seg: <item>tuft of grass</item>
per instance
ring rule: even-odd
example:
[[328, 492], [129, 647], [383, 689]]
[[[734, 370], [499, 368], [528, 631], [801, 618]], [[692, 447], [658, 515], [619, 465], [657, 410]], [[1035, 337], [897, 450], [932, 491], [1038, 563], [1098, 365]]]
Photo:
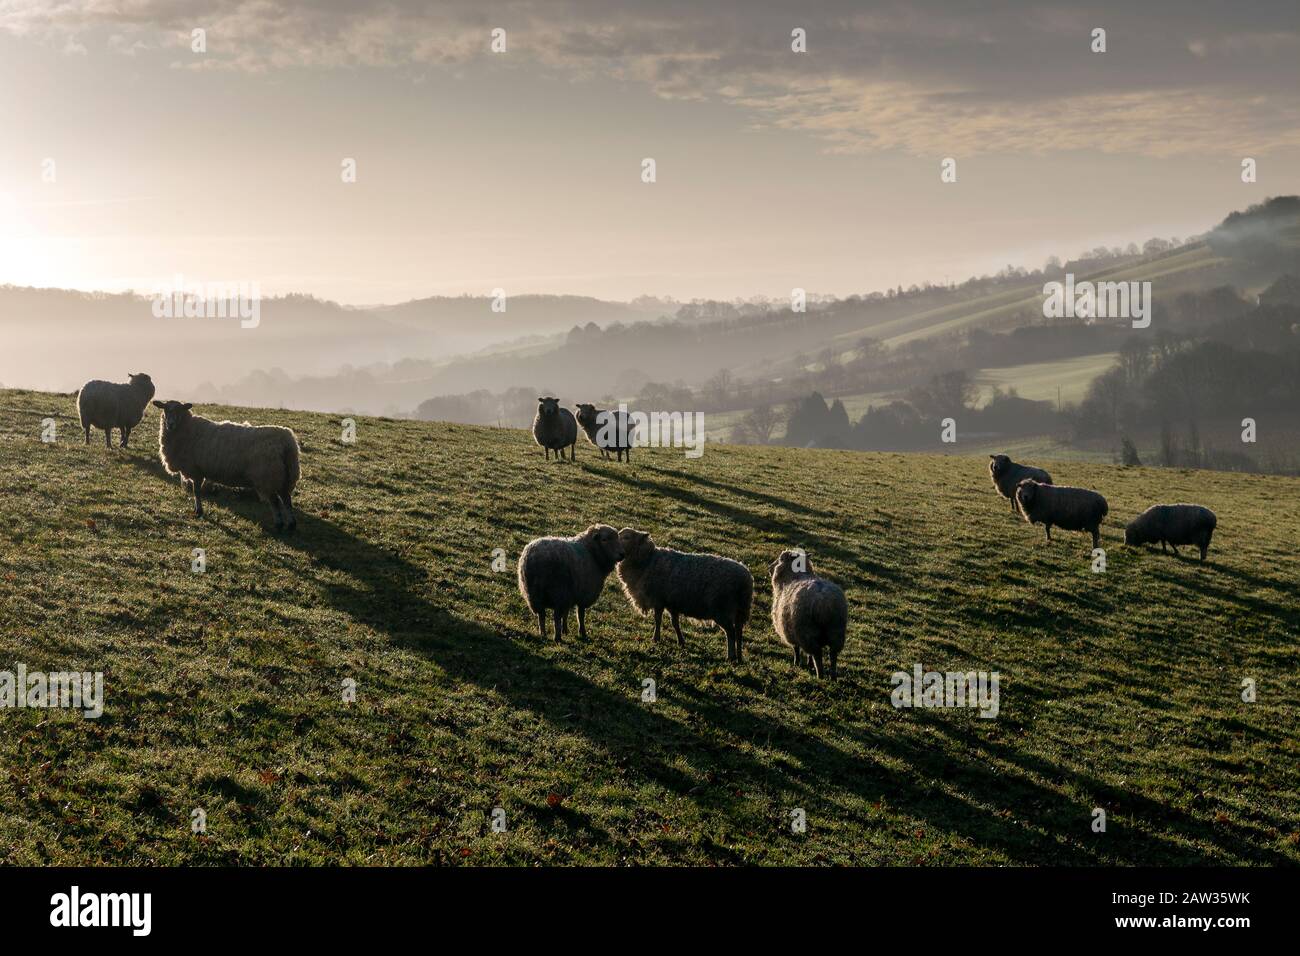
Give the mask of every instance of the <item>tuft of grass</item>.
[[[713, 446], [697, 461], [669, 449], [637, 450], [630, 465], [603, 461], [583, 444], [576, 463], [545, 462], [526, 432], [358, 417], [356, 444], [343, 444], [339, 416], [200, 406], [201, 414], [292, 426], [304, 444], [299, 533], [273, 537], [266, 508], [249, 494], [223, 491], [197, 521], [177, 481], [160, 472], [153, 410], [127, 450], [82, 445], [69, 396], [0, 391], [0, 669], [103, 671], [107, 705], [98, 721], [60, 710], [0, 710], [0, 859], [9, 864], [1271, 864], [1300, 862], [1300, 763], [1297, 759], [1300, 479], [1047, 462], [1058, 482], [1098, 488], [1109, 500], [1106, 573], [1094, 574], [1087, 536], [1062, 533], [1050, 545], [994, 495], [983, 458]], [[590, 642], [540, 640], [516, 590], [513, 565], [527, 540], [600, 522], [651, 530], [661, 544], [734, 556], [754, 570], [758, 584], [745, 664], [728, 666], [721, 632], [689, 622], [686, 649], [649, 640], [652, 623], [633, 614], [613, 580], [589, 617]], [[789, 546], [805, 547], [818, 570], [843, 585], [851, 603], [850, 638], [834, 685], [796, 670], [770, 628], [766, 563]], [[1204, 502], [1221, 518], [1209, 564], [1121, 546], [1121, 524], [1154, 501]], [[890, 706], [891, 674], [921, 662], [927, 669], [999, 672], [1000, 716], [989, 721], [970, 710], [900, 710]], [[58, 421], [58, 443], [39, 441], [44, 417]], [[194, 547], [206, 549], [207, 572], [191, 573]], [[1107, 832], [1092, 832], [1093, 808], [1107, 810]], [[806, 812], [806, 833], [791, 832], [793, 810]], [[492, 831], [493, 808], [505, 810], [506, 832]], [[1256, 683], [1257, 701], [1242, 701], [1244, 678]], [[206, 813], [206, 833], [192, 832], [193, 811]], [[343, 681], [356, 681], [356, 702], [344, 702]], [[657, 700], [642, 702], [645, 680], [654, 680]]]

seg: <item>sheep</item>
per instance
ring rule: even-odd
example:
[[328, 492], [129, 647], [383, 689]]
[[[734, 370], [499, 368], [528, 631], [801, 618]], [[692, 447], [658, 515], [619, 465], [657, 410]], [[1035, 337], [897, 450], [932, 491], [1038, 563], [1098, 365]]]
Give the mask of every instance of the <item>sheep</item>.
[[743, 564], [728, 558], [710, 554], [685, 553], [669, 548], [657, 547], [648, 533], [625, 527], [618, 533], [624, 556], [618, 565], [618, 576], [624, 592], [632, 606], [641, 614], [655, 613], [653, 640], [660, 640], [663, 612], [667, 610], [680, 647], [686, 647], [679, 621], [680, 616], [715, 622], [726, 633], [728, 661], [739, 663], [743, 660], [743, 630], [750, 617], [754, 586], [753, 576]]
[[1017, 487], [1016, 496], [1017, 506], [1025, 521], [1045, 524], [1047, 541], [1051, 540], [1050, 532], [1053, 525], [1068, 530], [1091, 532], [1095, 549], [1100, 546], [1099, 526], [1109, 511], [1105, 497], [1088, 489], [1050, 485], [1026, 477]]
[[85, 435], [85, 444], [89, 444], [91, 426], [104, 429], [106, 446], [111, 448], [111, 433], [114, 427], [121, 430], [120, 448], [128, 447], [129, 433], [143, 418], [145, 410], [155, 393], [155, 387], [147, 373], [130, 373], [127, 385], [98, 380], [89, 381], [78, 391], [77, 410]]
[[537, 617], [540, 636], [546, 638], [546, 610], [553, 610], [555, 640], [560, 642], [567, 628], [567, 615], [572, 608], [577, 607], [580, 638], [586, 639], [585, 617], [587, 609], [595, 604], [601, 593], [606, 579], [623, 555], [618, 533], [611, 526], [600, 524], [588, 527], [582, 534], [572, 537], [543, 537], [531, 541], [520, 554], [517, 572], [519, 590], [530, 610]]
[[615, 451], [619, 461], [624, 461], [624, 454], [630, 463], [630, 452], [637, 427], [626, 410], [608, 411], [600, 410], [590, 403], [575, 404], [577, 422], [582, 428], [589, 442], [600, 450], [602, 458], [609, 459], [609, 451]]
[[1150, 507], [1125, 526], [1124, 545], [1137, 546], [1159, 541], [1164, 553], [1167, 542], [1177, 556], [1177, 545], [1196, 545], [1200, 551], [1200, 561], [1205, 562], [1212, 535], [1217, 525], [1217, 518], [1214, 512], [1204, 506], [1182, 503], [1178, 504], [1158, 504]]
[[167, 473], [178, 476], [193, 489], [195, 517], [203, 518], [202, 497], [205, 482], [254, 490], [260, 499], [270, 504], [277, 532], [286, 528], [291, 531], [297, 527], [292, 498], [300, 473], [300, 447], [292, 429], [278, 426], [257, 426], [226, 421], [216, 422], [192, 413], [192, 403], [153, 401], [162, 412], [159, 435], [160, 459]]
[[990, 455], [989, 471], [991, 479], [999, 495], [1009, 500], [1012, 514], [1017, 514], [1016, 489], [1020, 482], [1027, 478], [1031, 478], [1043, 484], [1053, 485], [1052, 477], [1043, 469], [1016, 463], [1006, 454]]
[[837, 676], [837, 660], [846, 640], [848, 609], [845, 595], [839, 586], [816, 575], [805, 553], [797, 550], [785, 550], [769, 567], [773, 592], [771, 617], [776, 634], [792, 649], [795, 666], [803, 666], [803, 653], [809, 653], [817, 679], [821, 679], [824, 673], [824, 656], [829, 652], [829, 675], [833, 681]]
[[576, 460], [577, 423], [572, 412], [560, 406], [558, 399], [551, 397], [538, 397], [538, 408], [532, 427], [533, 436], [537, 444], [544, 447], [548, 461], [552, 450], [556, 451], [560, 460], [565, 460], [564, 448], [569, 447], [572, 460]]

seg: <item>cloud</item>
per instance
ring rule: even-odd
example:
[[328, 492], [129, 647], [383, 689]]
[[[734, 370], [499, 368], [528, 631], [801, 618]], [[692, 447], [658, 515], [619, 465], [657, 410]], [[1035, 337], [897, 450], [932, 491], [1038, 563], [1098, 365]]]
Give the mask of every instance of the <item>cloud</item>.
[[[1086, 11], [1031, 3], [893, 2], [875, 4], [830, 0], [810, 10], [772, 0], [721, 0], [707, 5], [681, 0], [523, 0], [488, 5], [478, 0], [398, 0], [372, 5], [340, 0], [66, 0], [0, 0], [0, 29], [15, 35], [82, 45], [88, 36], [104, 31], [110, 51], [128, 54], [161, 48], [182, 68], [257, 71], [350, 67], [409, 68], [421, 74], [487, 57], [490, 29], [506, 28], [510, 62], [587, 79], [613, 78], [643, 84], [665, 99], [719, 99], [751, 112], [757, 124], [808, 133], [836, 152], [899, 149], [925, 156], [1072, 149], [1165, 156], [1189, 153], [1251, 153], [1300, 144], [1300, 114], [1294, 63], [1300, 52], [1300, 9], [1293, 3], [1240, 8], [1159, 1], [1094, 4]], [[188, 51], [193, 27], [207, 30], [208, 52], [200, 56]], [[795, 26], [807, 30], [808, 53], [792, 53], [789, 34]], [[1091, 30], [1107, 29], [1107, 53], [1089, 51]]]

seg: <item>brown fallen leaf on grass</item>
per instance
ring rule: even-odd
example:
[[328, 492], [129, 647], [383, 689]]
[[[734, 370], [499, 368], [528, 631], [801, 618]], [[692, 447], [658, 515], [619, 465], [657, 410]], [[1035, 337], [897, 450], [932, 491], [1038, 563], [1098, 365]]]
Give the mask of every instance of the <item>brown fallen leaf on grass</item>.
[[563, 798], [559, 793], [552, 792], [547, 795], [547, 803], [550, 808], [555, 808], [561, 805]]

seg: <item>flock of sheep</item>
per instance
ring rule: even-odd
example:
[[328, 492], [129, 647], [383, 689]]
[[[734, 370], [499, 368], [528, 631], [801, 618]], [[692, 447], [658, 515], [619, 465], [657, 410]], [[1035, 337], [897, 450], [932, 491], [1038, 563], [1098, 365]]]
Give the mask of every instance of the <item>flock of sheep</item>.
[[[545, 639], [548, 613], [552, 615], [554, 639], [562, 640], [570, 612], [576, 609], [580, 637], [587, 638], [586, 613], [602, 594], [607, 576], [615, 570], [628, 601], [642, 615], [654, 614], [654, 640], [658, 642], [666, 610], [680, 645], [684, 646], [680, 617], [714, 622], [726, 635], [728, 661], [741, 662], [744, 629], [750, 618], [754, 586], [753, 576], [743, 563], [720, 555], [685, 553], [657, 546], [647, 532], [595, 524], [577, 536], [536, 538], [525, 547], [518, 562], [518, 588]], [[806, 652], [819, 679], [828, 670], [834, 680], [847, 629], [848, 605], [841, 587], [816, 575], [804, 551], [785, 550], [769, 567], [772, 589], [772, 623], [779, 638], [791, 649], [797, 667]], [[1100, 546], [1100, 527], [1109, 510], [1105, 497], [1089, 489], [1056, 486], [1045, 470], [1015, 463], [1006, 455], [990, 455], [989, 471], [995, 488], [1028, 523], [1044, 525], [1049, 542], [1052, 527], [1089, 532], [1095, 548]], [[1204, 562], [1217, 521], [1214, 512], [1197, 504], [1153, 505], [1126, 526], [1125, 544], [1134, 546], [1159, 542], [1161, 546], [1196, 545]], [[533, 437], [550, 453], [549, 439], [567, 443], [572, 453], [577, 428], [562, 430], [575, 419], [553, 397], [541, 397]]]
[[[1000, 495], [1010, 500], [1013, 513], [1019, 513], [1030, 524], [1044, 524], [1047, 540], [1051, 540], [1051, 527], [1091, 533], [1094, 548], [1100, 547], [1100, 525], [1108, 513], [1108, 504], [1102, 495], [1092, 490], [1054, 485], [1051, 476], [1042, 469], [1016, 463], [1005, 455], [990, 455], [989, 471], [994, 485]], [[1200, 551], [1200, 560], [1204, 563], [1217, 522], [1216, 514], [1206, 507], [1193, 504], [1157, 504], [1150, 507], [1126, 526], [1124, 542], [1130, 546], [1160, 543], [1164, 552], [1168, 544], [1177, 556], [1177, 545], [1197, 546]]]
[[216, 422], [192, 413], [192, 403], [152, 401], [156, 389], [146, 373], [133, 373], [125, 385], [97, 380], [86, 383], [77, 394], [77, 411], [88, 445], [92, 426], [104, 430], [106, 446], [110, 448], [113, 428], [121, 431], [121, 447], [127, 447], [131, 429], [140, 423], [149, 402], [161, 411], [159, 439], [160, 459], [168, 474], [179, 475], [186, 488], [192, 490], [196, 517], [203, 516], [202, 495], [206, 483], [253, 490], [271, 507], [276, 531], [296, 529], [292, 498], [300, 473], [300, 448], [293, 430], [278, 426], [256, 426], [246, 423]]
[[569, 460], [576, 460], [577, 431], [580, 425], [591, 445], [597, 448], [607, 460], [613, 451], [619, 461], [630, 460], [630, 451], [637, 431], [626, 411], [603, 411], [588, 403], [576, 404], [574, 412], [562, 407], [556, 397], [539, 397], [532, 432], [535, 442], [545, 450], [548, 461], [552, 450], [564, 461], [565, 449], [569, 449]]
[[[648, 532], [594, 524], [576, 537], [541, 537], [525, 546], [518, 563], [518, 587], [544, 638], [550, 611], [556, 641], [563, 639], [569, 613], [576, 609], [580, 636], [586, 638], [586, 614], [602, 593], [606, 579], [615, 569], [627, 599], [641, 615], [654, 614], [654, 640], [659, 640], [665, 611], [682, 646], [681, 617], [714, 622], [726, 635], [728, 661], [742, 662], [744, 630], [751, 616], [754, 579], [745, 564], [719, 555], [686, 553], [656, 545]], [[153, 401], [154, 386], [148, 374], [136, 373], [124, 384], [91, 380], [78, 392], [77, 409], [87, 445], [92, 427], [103, 429], [110, 448], [112, 429], [120, 429], [122, 448], [150, 402], [162, 412], [159, 433], [160, 458], [168, 474], [177, 475], [193, 493], [196, 516], [202, 517], [202, 495], [206, 483], [252, 489], [271, 506], [277, 532], [296, 528], [292, 497], [300, 474], [300, 447], [292, 429], [212, 420], [193, 414], [191, 403]], [[779, 638], [791, 649], [797, 667], [807, 653], [817, 676], [836, 677], [837, 659], [845, 643], [848, 613], [844, 591], [837, 585], [816, 575], [804, 551], [784, 550], [768, 568], [772, 589], [772, 623]], [[1109, 510], [1105, 498], [1093, 490], [1055, 485], [1046, 470], [1015, 463], [1007, 455], [992, 455], [988, 470], [996, 490], [1027, 523], [1044, 525], [1048, 541], [1053, 527], [1091, 533], [1094, 549], [1100, 545], [1100, 527]], [[629, 460], [633, 435], [623, 414], [580, 403], [572, 413], [552, 397], [541, 397], [533, 428], [534, 440], [550, 454], [575, 456], [578, 426], [607, 459], [611, 452]], [[1153, 505], [1126, 526], [1125, 545], [1195, 546], [1204, 562], [1218, 520], [1210, 509], [1193, 504]]]
[[[660, 640], [663, 615], [667, 611], [680, 646], [685, 646], [680, 617], [714, 622], [726, 635], [728, 661], [742, 662], [744, 629], [751, 616], [754, 587], [753, 575], [743, 563], [719, 555], [686, 553], [656, 545], [649, 533], [629, 528], [618, 531], [607, 525], [593, 525], [575, 537], [542, 537], [526, 545], [517, 564], [520, 593], [537, 620], [540, 636], [546, 637], [548, 612], [552, 614], [555, 640], [563, 640], [569, 613], [576, 608], [580, 637], [586, 639], [586, 612], [599, 598], [609, 573], [616, 571], [626, 597], [639, 614], [654, 614], [654, 641]], [[836, 677], [838, 656], [845, 642], [849, 610], [841, 587], [816, 575], [804, 552], [786, 550], [769, 567], [773, 592], [772, 621], [777, 635], [792, 651], [796, 666], [807, 653], [817, 676]]]

